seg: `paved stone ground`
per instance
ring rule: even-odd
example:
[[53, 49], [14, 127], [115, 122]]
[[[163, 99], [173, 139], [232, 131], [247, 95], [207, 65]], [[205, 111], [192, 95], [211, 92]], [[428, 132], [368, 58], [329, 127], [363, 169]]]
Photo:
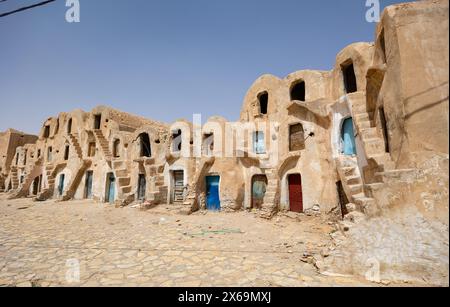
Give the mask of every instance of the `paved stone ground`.
[[[320, 275], [312, 264], [305, 262], [304, 254], [318, 253], [327, 245], [332, 228], [323, 218], [302, 216], [300, 221], [286, 217], [279, 217], [271, 221], [264, 220], [249, 212], [233, 213], [199, 213], [189, 216], [181, 215], [165, 206], [144, 212], [132, 208], [116, 209], [103, 204], [85, 201], [58, 203], [52, 201], [35, 203], [27, 199], [8, 201], [4, 195], [0, 195], [0, 285], [5, 286], [220, 286], [375, 286], [366, 281], [351, 277], [332, 277]], [[80, 282], [71, 283], [66, 279], [71, 267], [70, 259], [76, 259], [80, 265]]]

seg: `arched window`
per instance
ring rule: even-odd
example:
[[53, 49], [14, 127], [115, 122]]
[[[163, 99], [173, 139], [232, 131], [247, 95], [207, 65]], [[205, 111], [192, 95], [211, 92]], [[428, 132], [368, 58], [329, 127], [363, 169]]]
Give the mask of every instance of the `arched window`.
[[70, 134], [72, 133], [72, 119], [73, 118], [69, 119], [67, 127], [67, 133]]
[[343, 73], [345, 89], [347, 94], [353, 93], [358, 91], [357, 85], [357, 81], [354, 68], [353, 62], [349, 61], [348, 63], [342, 66], [342, 73]]
[[151, 157], [151, 147], [149, 135], [147, 133], [143, 133], [139, 135], [140, 143], [140, 156], [143, 157]]
[[175, 152], [180, 152], [182, 148], [182, 132], [180, 128], [179, 130], [174, 133], [173, 133], [172, 137], [173, 141], [172, 151]]
[[302, 80], [301, 80], [294, 83], [291, 89], [290, 95], [292, 101], [296, 100], [297, 101], [305, 101], [306, 99], [306, 91], [305, 82]]
[[260, 110], [260, 114], [264, 115], [268, 114], [268, 108], [269, 96], [268, 92], [263, 92], [258, 95], [258, 98]]

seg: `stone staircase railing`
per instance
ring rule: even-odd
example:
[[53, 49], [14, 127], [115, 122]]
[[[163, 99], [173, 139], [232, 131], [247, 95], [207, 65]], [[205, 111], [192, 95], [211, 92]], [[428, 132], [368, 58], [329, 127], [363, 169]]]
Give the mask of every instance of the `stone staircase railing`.
[[109, 148], [109, 143], [104, 136], [101, 130], [93, 130], [95, 136], [104, 154], [104, 156], [107, 161], [111, 161], [112, 159], [112, 155]]

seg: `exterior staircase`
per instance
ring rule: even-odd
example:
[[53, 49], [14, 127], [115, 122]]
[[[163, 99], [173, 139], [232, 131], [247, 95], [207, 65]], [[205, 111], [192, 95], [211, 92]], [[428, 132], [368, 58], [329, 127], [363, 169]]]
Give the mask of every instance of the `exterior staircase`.
[[101, 130], [93, 130], [95, 136], [104, 154], [104, 156], [107, 161], [111, 161], [112, 159], [112, 155], [109, 147], [109, 143], [104, 136]]
[[356, 157], [341, 157], [337, 159], [337, 168], [339, 176], [341, 179], [342, 185], [346, 195], [350, 202], [356, 205], [356, 208], [347, 207], [349, 213], [354, 211], [358, 211], [366, 214], [367, 215], [372, 215], [376, 204], [374, 199], [366, 196], [364, 189], [363, 180], [360, 173]]
[[152, 206], [160, 204], [164, 204], [168, 202], [168, 188], [165, 184], [164, 177], [164, 165], [159, 165], [161, 166], [155, 166], [151, 171], [154, 175], [155, 182], [154, 180], [155, 188], [154, 186], [155, 191], [151, 192], [150, 193], [147, 197], [147, 202], [149, 202], [151, 207]]
[[9, 196], [8, 199], [15, 199], [28, 196], [29, 189], [34, 180], [39, 173], [39, 169], [42, 167], [43, 157], [41, 157], [35, 161], [21, 186]]
[[76, 191], [80, 184], [81, 180], [83, 177], [87, 169], [91, 166], [92, 162], [91, 160], [80, 160], [79, 165], [75, 174], [75, 175], [71, 181], [63, 194], [61, 198], [62, 201], [67, 201], [72, 199], [75, 195]]
[[132, 190], [131, 182], [131, 178], [125, 161], [120, 160], [116, 160], [112, 162], [112, 168], [114, 169], [118, 186], [119, 198], [122, 199], [121, 204], [122, 207], [127, 206], [132, 203], [135, 199], [135, 194]]
[[48, 186], [44, 189], [42, 191], [36, 198], [33, 199], [36, 201], [45, 201], [49, 199], [53, 196], [56, 184], [56, 177], [59, 171], [66, 167], [67, 163], [65, 161], [64, 163], [56, 164], [58, 165], [49, 164], [45, 166], [45, 172]]
[[18, 174], [18, 170], [17, 166], [11, 166], [11, 172], [10, 170], [11, 177], [12, 189], [13, 191], [19, 188], [20, 183], [19, 181]]
[[72, 145], [75, 150], [76, 153], [79, 159], [83, 159], [83, 155], [81, 147], [78, 140], [78, 134], [76, 133], [72, 133], [74, 134], [69, 134], [69, 138]]
[[392, 160], [390, 154], [385, 152], [385, 143], [383, 138], [379, 134], [378, 128], [373, 127], [366, 105], [365, 101], [358, 101], [359, 103], [353, 106], [353, 118], [357, 131], [361, 138], [366, 156], [368, 161], [373, 161], [376, 165], [376, 172], [382, 172], [395, 169], [395, 164]]
[[54, 191], [56, 179], [53, 175], [52, 177], [53, 172], [53, 168], [54, 168], [52, 164], [49, 164], [45, 166], [45, 172], [48, 186], [39, 193], [35, 199], [37, 201], [44, 201], [52, 197]]
[[190, 208], [190, 212], [194, 212], [200, 209], [200, 205], [198, 201], [198, 192], [199, 194], [198, 187], [200, 182], [205, 176], [209, 168], [213, 165], [215, 161], [215, 157], [208, 157], [204, 158], [201, 158], [198, 162], [195, 173], [192, 180], [190, 185], [189, 185], [187, 193], [183, 205]]
[[[276, 213], [279, 207], [280, 189], [280, 181], [277, 175], [276, 170], [272, 169], [266, 169], [265, 174], [268, 180], [268, 184], [266, 188], [266, 192], [264, 198], [263, 210], [263, 214], [268, 215], [267, 217], [270, 218]], [[269, 212], [264, 212], [267, 211]]]

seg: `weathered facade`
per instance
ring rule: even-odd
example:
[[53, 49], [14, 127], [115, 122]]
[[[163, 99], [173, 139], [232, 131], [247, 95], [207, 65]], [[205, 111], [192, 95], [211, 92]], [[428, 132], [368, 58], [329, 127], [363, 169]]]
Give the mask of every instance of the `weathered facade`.
[[[328, 261], [342, 263], [343, 273], [365, 274], [368, 260], [373, 259], [383, 268], [384, 277], [412, 279], [424, 276], [429, 279], [441, 280], [448, 275], [448, 207], [448, 2], [435, 0], [395, 5], [386, 9], [376, 30], [375, 43], [354, 43], [337, 54], [335, 67], [330, 71], [297, 71], [283, 79], [270, 75], [261, 76], [251, 87], [245, 96], [239, 122], [231, 123], [220, 117], [211, 117], [205, 124], [181, 120], [170, 125], [149, 120], [105, 107], [99, 107], [89, 112], [78, 110], [48, 119], [43, 125], [39, 137], [25, 136], [21, 139], [12, 130], [0, 135], [0, 188], [14, 198], [31, 196], [40, 201], [52, 198], [61, 200], [90, 199], [122, 206], [141, 203], [148, 207], [160, 204], [179, 204], [188, 212], [200, 210], [258, 210], [263, 217], [270, 217], [280, 211], [303, 212], [313, 210], [344, 218], [343, 233], [337, 233], [330, 258], [318, 260], [325, 270]], [[406, 239], [416, 241], [417, 250], [396, 250], [396, 243]], [[398, 257], [393, 260], [387, 256], [395, 251]], [[378, 241], [373, 239], [375, 233], [384, 237]], [[440, 272], [437, 277], [432, 268], [437, 266]]]

